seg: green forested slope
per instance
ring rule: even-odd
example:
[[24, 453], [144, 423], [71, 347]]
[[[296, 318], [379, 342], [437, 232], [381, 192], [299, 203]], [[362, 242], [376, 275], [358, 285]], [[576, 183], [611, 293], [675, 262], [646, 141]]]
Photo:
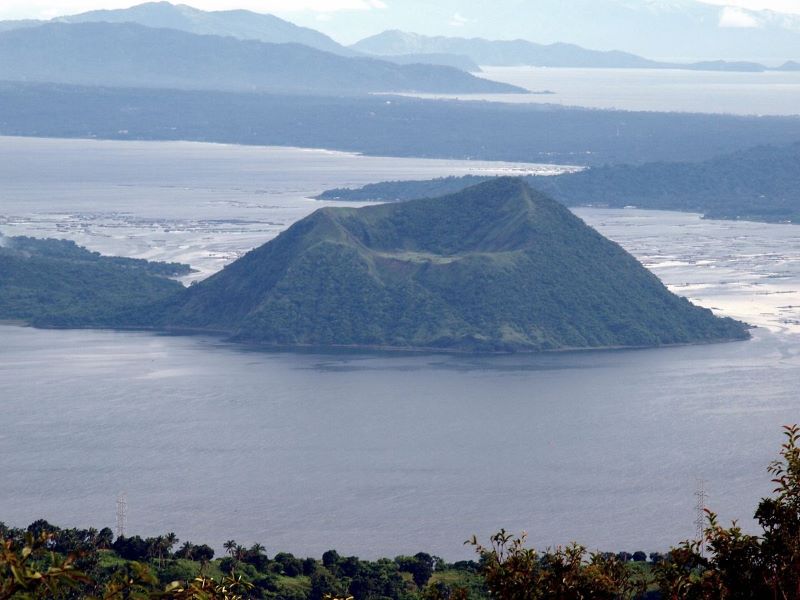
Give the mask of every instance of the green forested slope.
[[122, 315], [125, 311], [160, 301], [182, 291], [183, 285], [167, 277], [188, 273], [189, 266], [172, 263], [156, 263], [120, 257], [105, 257], [80, 247], [70, 241], [21, 237], [0, 238], [0, 319], [25, 321], [40, 325], [66, 326], [125, 325]]

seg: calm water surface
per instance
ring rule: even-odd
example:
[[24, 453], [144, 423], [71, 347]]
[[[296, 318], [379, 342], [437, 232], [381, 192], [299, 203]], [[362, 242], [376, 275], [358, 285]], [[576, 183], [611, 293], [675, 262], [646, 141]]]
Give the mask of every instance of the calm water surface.
[[484, 67], [483, 77], [512, 84], [534, 91], [549, 91], [554, 93], [543, 95], [460, 95], [456, 97], [467, 99], [520, 103], [546, 103], [594, 108], [645, 111], [720, 113], [751, 115], [800, 115], [800, 72], [729, 73], [723, 72], [639, 69], [577, 69], [522, 67]]
[[[220, 545], [228, 539], [317, 556], [330, 547], [368, 557], [426, 550], [453, 559], [470, 555], [461, 542], [474, 532], [484, 537], [501, 527], [528, 530], [538, 546], [579, 540], [595, 548], [658, 551], [693, 534], [695, 478], [706, 478], [711, 504], [726, 519], [748, 520], [759, 497], [771, 490], [765, 468], [780, 444], [780, 425], [800, 420], [800, 239], [794, 226], [705, 221], [694, 215], [626, 210], [580, 209], [577, 214], [635, 254], [674, 289], [713, 309], [760, 325], [752, 342], [656, 350], [497, 357], [257, 352], [205, 337], [176, 337], [101, 331], [49, 331], [0, 326], [0, 520], [23, 526], [41, 516], [64, 525], [113, 526], [117, 492], [128, 491], [130, 531], [148, 535], [174, 530], [180, 538]], [[287, 149], [231, 149], [202, 145], [48, 141], [47, 148], [0, 139], [0, 230], [7, 234], [60, 235], [104, 251], [171, 259], [182, 256], [208, 273], [321, 205], [306, 198], [328, 185], [468, 170], [475, 165], [361, 157]], [[501, 171], [509, 165], [483, 165]]]
[[631, 352], [477, 358], [438, 356], [325, 355], [251, 352], [212, 340], [104, 332], [46, 331], [1, 327], [0, 384], [4, 424], [0, 433], [0, 511], [7, 522], [24, 525], [42, 516], [65, 525], [113, 525], [116, 492], [128, 490], [130, 529], [146, 535], [173, 530], [182, 538], [220, 545], [224, 540], [263, 541], [272, 552], [281, 549], [317, 555], [329, 548], [369, 556], [427, 550], [452, 559], [466, 554], [460, 543], [473, 533], [486, 536], [499, 527], [528, 530], [538, 545], [579, 540], [595, 548], [659, 550], [692, 534], [694, 478], [706, 478], [712, 505], [726, 517], [748, 519], [757, 499], [770, 491], [765, 467], [780, 443], [779, 425], [798, 419], [799, 347], [791, 341], [763, 331], [750, 343]]

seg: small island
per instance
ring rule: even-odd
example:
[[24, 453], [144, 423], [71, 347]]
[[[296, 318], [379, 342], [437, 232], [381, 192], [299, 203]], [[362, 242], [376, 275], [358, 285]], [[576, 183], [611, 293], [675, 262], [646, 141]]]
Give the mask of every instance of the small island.
[[323, 208], [301, 220], [273, 240], [252, 251], [209, 278], [188, 288], [171, 278], [189, 272], [189, 266], [98, 255], [67, 241], [7, 237], [0, 251], [0, 319], [20, 321], [42, 327], [98, 327], [216, 334], [237, 342], [278, 347], [348, 348], [464, 352], [524, 352], [651, 347], [748, 339], [748, 326], [729, 318], [722, 318], [672, 293], [630, 254], [592, 229], [561, 204], [517, 178], [496, 178], [443, 197], [357, 208]]
[[541, 351], [602, 348], [643, 347], [748, 339], [747, 325], [728, 318], [720, 318], [674, 294], [620, 246], [604, 238], [559, 203], [516, 178], [498, 178], [443, 197], [360, 208], [323, 208], [297, 223], [275, 239], [243, 256], [220, 272], [167, 302], [155, 322], [142, 323], [165, 329], [222, 332], [241, 342], [284, 346], [349, 347], [476, 352]]

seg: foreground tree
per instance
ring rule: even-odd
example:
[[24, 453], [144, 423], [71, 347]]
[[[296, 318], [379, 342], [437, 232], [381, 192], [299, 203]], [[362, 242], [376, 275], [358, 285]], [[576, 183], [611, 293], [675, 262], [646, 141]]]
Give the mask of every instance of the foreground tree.
[[622, 600], [643, 598], [646, 592], [647, 582], [641, 573], [630, 568], [615, 555], [595, 553], [589, 555], [585, 547], [575, 544], [540, 553], [534, 549], [526, 547], [526, 534], [516, 536], [502, 530], [491, 538], [490, 546], [482, 546], [474, 536], [468, 543], [472, 544], [481, 557], [482, 570], [491, 597], [501, 600], [529, 600], [548, 599], [571, 600], [593, 599], [600, 600]]
[[102, 585], [77, 568], [81, 553], [71, 553], [64, 557], [57, 554], [52, 550], [54, 534], [43, 531], [36, 536], [30, 532], [26, 532], [23, 543], [10, 539], [0, 539], [0, 600], [49, 600], [59, 598], [80, 598], [84, 600], [146, 600], [153, 599], [176, 600], [242, 600], [253, 586], [232, 574], [217, 581], [212, 578], [201, 576], [189, 581], [174, 581], [163, 588], [147, 566], [133, 560], [114, 571]]
[[673, 600], [691, 599], [708, 600], [800, 600], [800, 445], [800, 427], [793, 425], [784, 428], [786, 439], [781, 448], [779, 459], [770, 464], [768, 469], [776, 486], [773, 497], [762, 499], [754, 516], [763, 531], [762, 536], [746, 535], [735, 521], [728, 529], [721, 526], [715, 513], [707, 511], [708, 524], [703, 535], [708, 555], [702, 554], [700, 541], [684, 543], [681, 547], [672, 550], [665, 559], [656, 566], [655, 572], [663, 597]]
[[777, 597], [790, 598], [800, 598], [800, 427], [795, 425], [785, 428], [786, 440], [782, 447], [780, 459], [773, 462], [768, 469], [774, 478], [776, 497], [762, 500], [755, 515], [763, 530], [762, 553], [769, 578], [768, 583]]

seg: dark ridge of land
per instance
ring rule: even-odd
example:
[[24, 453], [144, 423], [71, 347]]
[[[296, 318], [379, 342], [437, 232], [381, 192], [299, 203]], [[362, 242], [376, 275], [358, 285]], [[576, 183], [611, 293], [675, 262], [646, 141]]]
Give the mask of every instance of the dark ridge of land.
[[[529, 176], [525, 178], [528, 184], [552, 196], [568, 206], [598, 206], [619, 208], [632, 205], [640, 208], [701, 213], [708, 218], [776, 222], [800, 223], [800, 142], [787, 146], [762, 146], [696, 163], [651, 163], [637, 166], [623, 165], [591, 168], [580, 172], [551, 176]], [[466, 176], [412, 181], [394, 181], [371, 184], [355, 189], [334, 189], [323, 192], [317, 199], [392, 202], [453, 193], [489, 179], [481, 176]]]
[[703, 71], [762, 72], [770, 70], [766, 65], [749, 61], [732, 61], [718, 60], [681, 63], [651, 60], [632, 53], [614, 50], [608, 51], [598, 51], [567, 43], [542, 44], [522, 39], [508, 40], [492, 40], [481, 38], [468, 38], [440, 36], [429, 36], [396, 30], [388, 30], [361, 40], [349, 48], [381, 57], [389, 57], [396, 54], [411, 55], [415, 53], [443, 53], [463, 55], [483, 66], [525, 66], [559, 68], [673, 69]]
[[760, 145], [784, 145], [800, 141], [800, 117], [752, 117], [721, 115], [611, 111], [550, 106], [428, 100], [400, 97], [326, 96], [89, 87], [0, 82], [0, 135], [133, 140], [177, 140], [322, 148], [384, 156], [496, 160], [600, 166], [619, 163], [636, 164], [663, 161], [698, 161]]

